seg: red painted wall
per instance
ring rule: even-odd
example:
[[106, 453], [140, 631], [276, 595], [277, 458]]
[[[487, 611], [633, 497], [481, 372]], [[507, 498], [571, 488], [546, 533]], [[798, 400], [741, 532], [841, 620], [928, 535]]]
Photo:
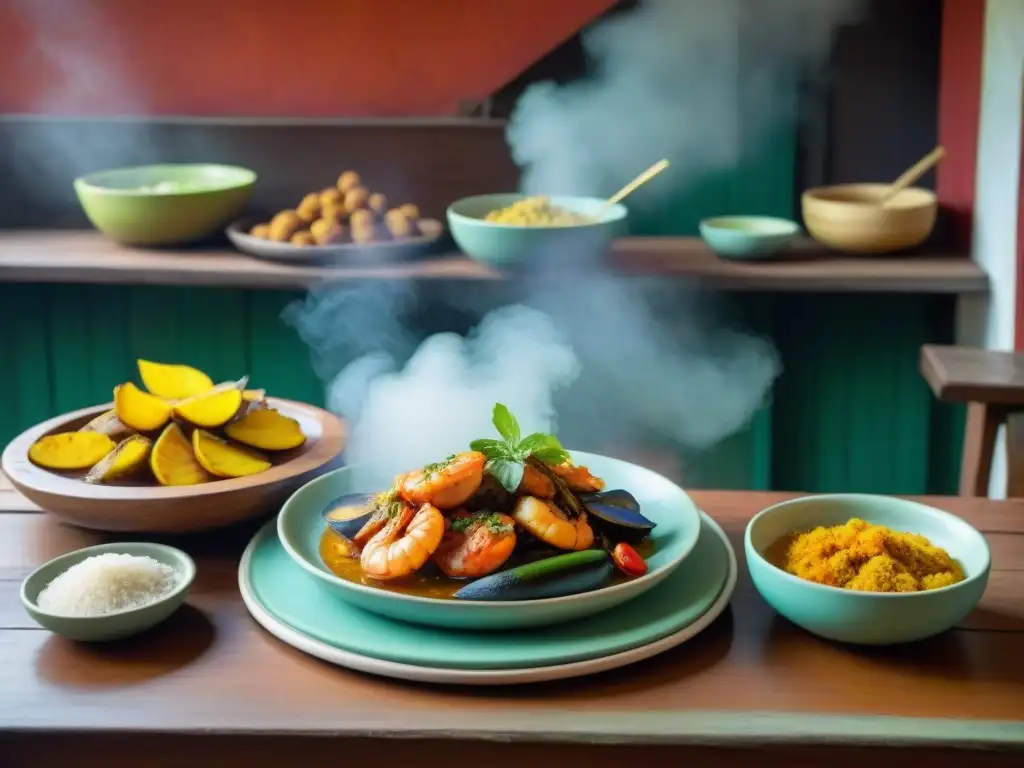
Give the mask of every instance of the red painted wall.
[[953, 236], [959, 247], [965, 250], [970, 248], [975, 188], [980, 112], [984, 36], [985, 0], [945, 0], [942, 34], [939, 110], [939, 142], [947, 149], [947, 156], [937, 172], [937, 191], [940, 203], [950, 216]]
[[416, 116], [456, 114], [461, 99], [483, 98], [499, 88], [613, 4], [614, 0], [319, 0], [284, 2], [279, 0], [0, 0], [0, 113], [310, 116]]

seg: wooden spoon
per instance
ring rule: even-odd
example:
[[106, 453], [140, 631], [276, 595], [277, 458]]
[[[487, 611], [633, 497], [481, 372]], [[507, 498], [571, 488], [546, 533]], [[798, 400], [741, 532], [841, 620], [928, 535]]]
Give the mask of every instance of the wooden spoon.
[[946, 154], [943, 147], [939, 146], [903, 173], [877, 201], [880, 206], [885, 206], [891, 201], [902, 191], [914, 183], [925, 173], [940, 162]]
[[599, 222], [607, 212], [609, 208], [622, 200], [642, 185], [667, 168], [670, 164], [667, 159], [662, 159], [647, 169], [630, 182], [608, 199], [599, 211], [596, 218]]

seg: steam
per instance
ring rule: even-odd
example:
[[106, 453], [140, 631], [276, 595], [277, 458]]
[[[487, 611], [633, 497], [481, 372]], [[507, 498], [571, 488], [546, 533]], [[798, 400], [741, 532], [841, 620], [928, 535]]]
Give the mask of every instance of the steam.
[[[583, 35], [582, 43], [592, 65], [592, 77], [563, 86], [544, 81], [527, 89], [518, 102], [506, 135], [515, 161], [524, 170], [520, 186], [528, 193], [608, 195], [662, 156], [673, 162], [673, 170], [632, 197], [631, 206], [648, 204], [679, 190], [679, 168], [686, 172], [682, 184], [697, 184], [705, 174], [737, 165], [745, 137], [764, 138], [782, 119], [792, 116], [795, 105], [791, 78], [802, 68], [823, 66], [837, 28], [856, 19], [864, 9], [865, 0], [646, 0], [635, 11], [605, 20]], [[744, 125], [739, 125], [739, 104], [743, 104]], [[741, 58], [752, 65], [740, 69]]]
[[[508, 405], [526, 430], [556, 431], [568, 447], [610, 453], [628, 443], [663, 441], [700, 451], [741, 430], [766, 401], [782, 366], [772, 345], [728, 320], [715, 300], [671, 285], [617, 278], [598, 272], [554, 277], [538, 267], [532, 278], [498, 287], [520, 295], [503, 298], [504, 308], [477, 313], [475, 327], [464, 337], [457, 321], [418, 344], [415, 287], [370, 285], [317, 291], [285, 314], [314, 350], [318, 370], [328, 383], [328, 402], [355, 424], [347, 459], [381, 463], [395, 471], [464, 449], [471, 439], [491, 435], [490, 415], [495, 401]], [[588, 33], [583, 42], [593, 65], [593, 77], [564, 87], [542, 82], [521, 97], [508, 131], [508, 142], [523, 173], [522, 186], [527, 192], [604, 195], [661, 156], [673, 160], [677, 185], [651, 184], [651, 192], [700, 182], [705, 175], [737, 164], [742, 147], [767, 136], [781, 116], [792, 115], [792, 77], [801, 65], [821, 65], [836, 28], [857, 16], [860, 0], [649, 0], [631, 13], [611, 18]], [[465, 309], [488, 298], [431, 286], [431, 307]], [[739, 103], [745, 119], [763, 113], [764, 119], [740, 126]], [[755, 58], [754, 66], [739, 67], [740, 56]], [[740, 40], [747, 27], [757, 32]]]

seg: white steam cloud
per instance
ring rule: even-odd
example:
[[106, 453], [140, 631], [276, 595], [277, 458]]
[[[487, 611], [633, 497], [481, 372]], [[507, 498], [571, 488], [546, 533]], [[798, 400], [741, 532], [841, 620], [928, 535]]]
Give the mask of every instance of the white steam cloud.
[[[526, 430], [556, 430], [567, 447], [615, 454], [628, 442], [668, 441], [694, 449], [706, 448], [743, 428], [767, 399], [781, 366], [773, 345], [713, 315], [714, 306], [678, 286], [623, 279], [597, 273], [555, 276], [535, 273], [529, 279], [479, 289], [521, 293], [509, 306], [489, 312], [465, 338], [451, 332], [432, 335], [415, 348], [414, 285], [384, 287], [374, 284], [316, 292], [285, 314], [313, 349], [332, 407], [351, 419], [354, 427], [346, 459], [381, 463], [393, 471], [435, 460], [491, 433], [490, 412], [495, 402], [508, 404]], [[778, 89], [800, 65], [821, 65], [837, 26], [853, 18], [862, 3], [852, 0], [650, 0], [631, 13], [613, 17], [589, 31], [584, 42], [594, 70], [591, 78], [565, 86], [536, 84], [523, 95], [507, 133], [510, 146], [524, 172], [522, 186], [529, 192], [599, 195], [610, 191], [662, 156], [673, 161], [676, 183], [698, 183], [704, 174], [733, 166], [740, 158], [741, 144], [776, 127], [768, 117], [759, 125], [739, 125], [739, 103], [747, 116], [777, 98], [792, 98], [792, 88]], [[431, 306], [448, 308], [487, 301], [488, 296], [462, 290], [442, 299], [443, 286], [430, 284]], [[741, 46], [741, 29], [758, 31]], [[739, 67], [740, 51], [757, 65]]]
[[[523, 169], [522, 188], [526, 193], [608, 195], [662, 156], [673, 162], [673, 169], [630, 199], [634, 206], [679, 189], [679, 178], [692, 185], [708, 172], [730, 168], [739, 161], [745, 137], [765, 135], [793, 106], [792, 78], [800, 68], [823, 66], [837, 28], [856, 19], [864, 9], [864, 0], [647, 0], [632, 12], [603, 21], [581, 37], [593, 70], [590, 78], [562, 86], [546, 81], [527, 88], [517, 104], [507, 133], [515, 162]], [[739, 124], [741, 102], [744, 118], [761, 124]]]

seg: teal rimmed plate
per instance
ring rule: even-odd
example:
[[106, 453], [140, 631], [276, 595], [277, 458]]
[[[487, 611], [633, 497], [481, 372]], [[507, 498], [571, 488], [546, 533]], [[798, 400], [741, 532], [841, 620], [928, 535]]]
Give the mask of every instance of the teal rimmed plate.
[[609, 489], [620, 488], [630, 491], [640, 503], [642, 513], [657, 524], [653, 532], [654, 552], [647, 560], [649, 570], [645, 576], [598, 590], [563, 597], [520, 601], [464, 601], [413, 596], [355, 583], [337, 577], [321, 561], [319, 545], [325, 526], [320, 512], [332, 500], [344, 494], [377, 492], [391, 484], [394, 473], [383, 467], [367, 465], [349, 466], [326, 474], [300, 488], [287, 500], [276, 522], [283, 549], [301, 567], [337, 597], [365, 610], [404, 621], [435, 626], [479, 630], [518, 629], [574, 620], [613, 608], [638, 597], [662, 582], [687, 558], [697, 541], [701, 515], [687, 494], [671, 481], [641, 466], [612, 458], [575, 451], [572, 458], [605, 480]]
[[722, 529], [705, 515], [699, 539], [690, 557], [661, 584], [640, 598], [596, 616], [527, 631], [491, 632], [465, 632], [392, 621], [339, 600], [289, 559], [269, 523], [249, 544], [239, 566], [239, 585], [243, 600], [257, 622], [277, 637], [304, 652], [338, 665], [374, 674], [427, 682], [497, 684], [556, 679], [593, 673], [629, 664], [662, 652], [696, 635], [725, 609], [735, 585], [737, 571], [735, 555]]

